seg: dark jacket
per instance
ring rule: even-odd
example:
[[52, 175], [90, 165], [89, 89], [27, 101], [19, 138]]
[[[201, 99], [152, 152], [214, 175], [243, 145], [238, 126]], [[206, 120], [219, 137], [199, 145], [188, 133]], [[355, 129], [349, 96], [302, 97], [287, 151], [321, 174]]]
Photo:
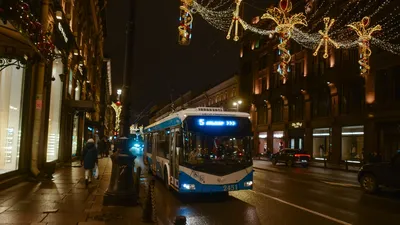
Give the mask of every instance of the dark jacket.
[[84, 169], [93, 169], [98, 161], [98, 152], [96, 148], [94, 143], [87, 143], [83, 151], [82, 156], [84, 165]]
[[99, 152], [101, 153], [105, 152], [106, 148], [106, 142], [104, 140], [100, 140], [98, 143], [97, 147]]

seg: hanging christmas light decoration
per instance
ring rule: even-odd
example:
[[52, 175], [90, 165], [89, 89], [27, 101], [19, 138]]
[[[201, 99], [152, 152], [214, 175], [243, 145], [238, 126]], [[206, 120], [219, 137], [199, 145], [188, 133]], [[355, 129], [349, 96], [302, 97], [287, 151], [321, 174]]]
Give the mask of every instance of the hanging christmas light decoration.
[[193, 19], [192, 13], [190, 9], [193, 4], [193, 0], [181, 0], [182, 5], [180, 7], [180, 19], [179, 17], [180, 25], [178, 26], [179, 36], [178, 43], [181, 45], [189, 45], [191, 40], [191, 34]]
[[324, 53], [323, 58], [328, 58], [328, 44], [330, 43], [338, 49], [339, 47], [339, 45], [334, 41], [330, 38], [328, 34], [331, 28], [335, 21], [334, 19], [330, 19], [329, 17], [325, 17], [324, 20], [325, 27], [324, 31], [320, 30], [319, 31], [322, 37], [313, 55], [316, 56], [318, 55], [318, 52], [322, 45], [324, 45]]
[[289, 16], [289, 13], [292, 9], [292, 4], [290, 0], [280, 0], [279, 8], [274, 7], [267, 10], [267, 11], [260, 19], [268, 19], [273, 20], [276, 24], [275, 30], [280, 36], [281, 42], [278, 46], [278, 48], [281, 52], [281, 58], [280, 69], [277, 70], [282, 76], [285, 82], [287, 74], [287, 67], [291, 60], [291, 56], [289, 52], [286, 48], [287, 44], [291, 37], [295, 25], [300, 25], [307, 26], [307, 21], [305, 16], [303, 13], [299, 13]]
[[358, 37], [358, 42], [360, 47], [361, 59], [358, 61], [361, 66], [361, 75], [365, 75], [370, 69], [369, 62], [369, 57], [371, 56], [372, 52], [369, 46], [370, 46], [370, 40], [372, 39], [372, 35], [376, 32], [382, 30], [380, 24], [370, 28], [366, 28], [369, 26], [370, 22], [370, 18], [368, 17], [364, 17], [360, 22], [356, 22], [346, 25], [349, 27], [354, 31], [355, 31]]
[[239, 39], [238, 32], [239, 26], [239, 22], [241, 22], [240, 18], [239, 17], [240, 3], [241, 5], [242, 0], [235, 0], [236, 6], [236, 8], [234, 12], [233, 11], [233, 16], [230, 27], [229, 28], [228, 33], [226, 37], [228, 40], [231, 38], [231, 34], [233, 27], [234, 25], [235, 27], [234, 36], [233, 40], [236, 41], [240, 40]]

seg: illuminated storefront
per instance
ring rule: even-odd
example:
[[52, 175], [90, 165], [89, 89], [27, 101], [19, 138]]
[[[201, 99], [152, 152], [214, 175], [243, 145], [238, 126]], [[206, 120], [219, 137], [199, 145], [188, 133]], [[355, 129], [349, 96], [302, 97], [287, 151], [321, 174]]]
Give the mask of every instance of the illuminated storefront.
[[259, 135], [259, 146], [258, 153], [266, 153], [268, 149], [267, 146], [267, 132], [260, 132]]
[[53, 63], [53, 68], [52, 75], [54, 79], [51, 84], [50, 104], [49, 120], [48, 129], [47, 150], [47, 154], [46, 161], [49, 162], [57, 160], [58, 158], [60, 146], [60, 140], [61, 118], [62, 94], [63, 87], [63, 83], [59, 75], [63, 73], [64, 66], [61, 59], [55, 59]]
[[0, 71], [0, 94], [1, 98], [0, 105], [0, 174], [12, 171], [17, 170], [19, 166], [19, 157], [20, 147], [21, 129], [22, 99], [23, 99], [25, 71], [22, 67], [18, 70], [16, 66], [9, 66]]
[[341, 146], [342, 151], [341, 152], [342, 160], [359, 161], [362, 159], [362, 153], [364, 146], [364, 126], [350, 126], [346, 127], [342, 127], [342, 131]]
[[274, 131], [273, 134], [273, 153], [280, 152], [278, 151], [284, 148], [285, 148], [284, 139], [284, 131]]
[[313, 129], [313, 152], [312, 154], [315, 159], [320, 159], [329, 158], [329, 152], [331, 152], [332, 142], [332, 137], [331, 139], [332, 133], [332, 129], [330, 128], [315, 128], [317, 129]]

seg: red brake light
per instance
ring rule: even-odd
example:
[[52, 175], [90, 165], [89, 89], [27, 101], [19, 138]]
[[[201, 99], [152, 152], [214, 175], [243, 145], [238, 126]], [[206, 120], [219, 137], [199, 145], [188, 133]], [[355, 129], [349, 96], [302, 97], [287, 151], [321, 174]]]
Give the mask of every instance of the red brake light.
[[310, 155], [308, 154], [295, 154], [295, 157], [302, 157], [300, 156], [310, 157]]

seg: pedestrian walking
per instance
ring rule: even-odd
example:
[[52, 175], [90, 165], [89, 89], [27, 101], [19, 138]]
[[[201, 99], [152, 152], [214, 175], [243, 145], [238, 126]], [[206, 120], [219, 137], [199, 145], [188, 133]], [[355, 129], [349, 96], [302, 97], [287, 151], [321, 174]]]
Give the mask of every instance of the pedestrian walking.
[[103, 136], [103, 138], [99, 140], [97, 146], [98, 146], [97, 148], [101, 156], [101, 157], [105, 157], [106, 154], [105, 150], [106, 152], [106, 141], [107, 141], [105, 136]]
[[83, 160], [83, 164], [85, 171], [85, 185], [88, 186], [88, 185], [91, 181], [93, 176], [93, 170], [98, 162], [98, 152], [95, 146], [95, 142], [93, 139], [89, 139], [87, 142], [86, 146], [84, 148], [82, 156]]

